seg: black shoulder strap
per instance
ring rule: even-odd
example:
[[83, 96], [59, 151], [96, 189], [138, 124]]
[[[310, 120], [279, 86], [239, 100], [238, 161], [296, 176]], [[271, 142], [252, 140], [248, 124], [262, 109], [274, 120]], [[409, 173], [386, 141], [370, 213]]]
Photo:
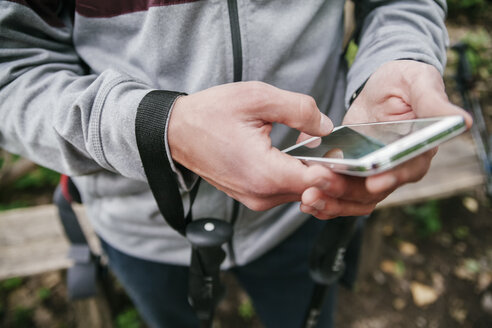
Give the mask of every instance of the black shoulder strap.
[[[184, 211], [182, 201], [177, 182], [168, 159], [166, 147], [165, 134], [165, 128], [171, 108], [177, 98], [184, 94], [177, 92], [157, 90], [148, 93], [142, 100], [137, 111], [135, 125], [135, 130], [138, 149], [145, 173], [152, 192], [157, 202], [160, 211], [170, 226], [185, 236], [185, 229], [187, 221], [184, 217]], [[188, 219], [192, 216], [188, 214]]]
[[77, 202], [80, 202], [80, 196], [75, 186], [68, 177], [64, 176], [56, 189], [54, 195], [54, 203], [56, 204], [63, 228], [67, 237], [70, 242], [70, 247], [68, 257], [73, 261], [73, 265], [67, 269], [66, 279], [68, 295], [71, 300], [76, 300], [94, 296], [97, 292], [98, 266], [100, 264], [97, 257], [92, 253], [90, 247], [78, 220], [77, 216], [72, 207], [72, 199], [79, 197]]

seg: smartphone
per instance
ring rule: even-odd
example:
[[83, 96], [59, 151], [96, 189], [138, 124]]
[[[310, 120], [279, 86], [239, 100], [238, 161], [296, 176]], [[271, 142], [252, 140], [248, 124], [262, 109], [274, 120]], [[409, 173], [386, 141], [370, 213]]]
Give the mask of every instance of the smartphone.
[[355, 125], [345, 125], [337, 127], [328, 135], [323, 137], [314, 137], [283, 150], [286, 153], [299, 159], [308, 165], [317, 164], [324, 165], [336, 172], [356, 176], [370, 176], [390, 169], [430, 149], [451, 138], [460, 134], [466, 130], [466, 125], [463, 116], [446, 116], [442, 117], [426, 118], [410, 120], [359, 124]]

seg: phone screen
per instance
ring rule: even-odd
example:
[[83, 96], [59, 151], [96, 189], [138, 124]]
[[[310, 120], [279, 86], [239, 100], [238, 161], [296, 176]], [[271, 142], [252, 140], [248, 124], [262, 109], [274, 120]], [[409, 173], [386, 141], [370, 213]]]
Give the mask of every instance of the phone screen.
[[342, 159], [358, 159], [368, 154], [402, 138], [412, 133], [435, 123], [435, 120], [420, 120], [422, 121], [400, 122], [380, 124], [366, 124], [342, 127], [328, 135], [292, 150], [288, 152], [291, 156], [312, 157], [337, 158]]

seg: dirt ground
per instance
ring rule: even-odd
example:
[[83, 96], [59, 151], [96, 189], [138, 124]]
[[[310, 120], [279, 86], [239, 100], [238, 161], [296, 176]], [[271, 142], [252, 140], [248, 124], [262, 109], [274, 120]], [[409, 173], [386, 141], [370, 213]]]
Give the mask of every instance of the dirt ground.
[[[401, 208], [379, 210], [370, 219], [368, 226], [375, 226], [371, 230], [380, 232], [382, 236], [382, 250], [376, 262], [372, 264], [373, 270], [360, 277], [354, 290], [340, 289], [336, 321], [339, 328], [378, 328], [389, 327], [404, 328], [417, 327], [421, 328], [456, 327], [492, 327], [492, 209], [489, 202], [473, 193], [438, 201]], [[63, 270], [10, 282], [9, 287], [3, 281], [0, 290], [0, 327], [76, 327], [74, 307], [67, 301]], [[227, 277], [228, 297], [220, 306], [215, 327], [262, 327], [252, 308], [248, 298], [232, 278]], [[120, 304], [113, 304], [116, 327], [144, 327], [122, 290], [118, 290]], [[418, 218], [418, 213], [438, 220], [442, 226], [434, 233], [431, 227], [422, 225]], [[372, 249], [363, 249], [363, 255], [369, 253]]]
[[489, 204], [467, 194], [443, 200], [434, 205], [422, 204], [412, 208], [428, 209], [423, 212], [429, 213], [436, 209], [442, 225], [440, 231], [426, 236], [417, 220], [406, 211], [401, 209], [384, 210], [377, 213], [370, 219], [382, 222], [383, 243], [382, 252], [375, 271], [360, 279], [354, 291], [341, 290], [337, 322], [339, 327], [367, 328], [374, 327], [492, 327], [492, 228], [492, 210]]
[[[369, 266], [373, 269], [359, 277], [354, 290], [340, 289], [336, 321], [336, 326], [340, 328], [413, 328], [492, 327], [492, 209], [488, 200], [472, 193], [457, 196], [439, 201], [414, 205], [403, 208], [386, 209], [377, 211], [369, 220], [370, 232], [381, 232], [382, 238], [381, 254], [377, 257], [377, 261]], [[241, 312], [241, 304], [248, 304], [246, 296], [238, 288], [226, 303], [222, 305], [219, 313], [220, 327], [262, 327], [257, 318]], [[441, 225], [435, 233], [433, 227], [424, 225], [419, 219], [419, 215], [430, 217]], [[237, 287], [234, 281], [229, 281], [229, 288], [234, 291]], [[362, 249], [362, 255], [372, 251], [372, 249]]]

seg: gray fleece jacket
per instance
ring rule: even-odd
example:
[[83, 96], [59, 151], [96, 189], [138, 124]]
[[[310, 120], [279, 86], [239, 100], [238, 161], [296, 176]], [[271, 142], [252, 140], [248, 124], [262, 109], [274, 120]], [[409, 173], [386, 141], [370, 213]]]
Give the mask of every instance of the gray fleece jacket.
[[[201, 0], [104, 0], [31, 0], [0, 0], [0, 147], [31, 159], [39, 164], [74, 177], [95, 230], [114, 247], [129, 254], [151, 260], [180, 264], [188, 264], [190, 248], [186, 240], [168, 226], [158, 209], [146, 181], [135, 140], [135, 114], [142, 98], [152, 90], [159, 89], [191, 93], [238, 79], [263, 81], [280, 88], [312, 95], [319, 106], [336, 124], [340, 123], [352, 95], [380, 65], [388, 61], [405, 58], [430, 63], [443, 72], [447, 36], [443, 22], [446, 10], [445, 1], [432, 0], [356, 1], [359, 24], [359, 50], [356, 60], [348, 72], [342, 54], [344, 0]], [[224, 267], [247, 263], [269, 250], [299, 227], [307, 217], [299, 211], [298, 204], [291, 203], [263, 212], [254, 212], [241, 206], [234, 228], [235, 233]], [[202, 182], [193, 210], [195, 217], [213, 217], [231, 221], [232, 200], [208, 184]], [[284, 148], [295, 142], [298, 132], [277, 124], [271, 134], [274, 146]], [[182, 188], [182, 197], [187, 203], [186, 178], [176, 169]]]

